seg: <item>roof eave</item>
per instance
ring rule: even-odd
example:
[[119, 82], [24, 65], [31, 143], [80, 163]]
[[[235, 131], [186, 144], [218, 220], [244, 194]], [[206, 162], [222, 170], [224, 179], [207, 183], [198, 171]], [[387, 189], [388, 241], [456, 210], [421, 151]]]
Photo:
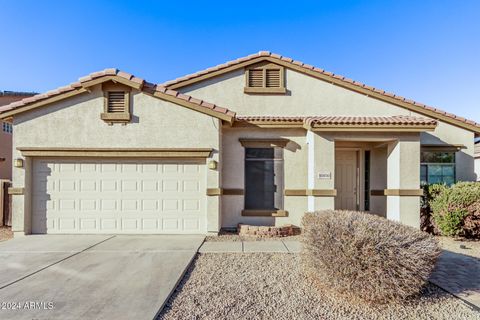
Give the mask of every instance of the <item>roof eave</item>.
[[164, 83], [165, 87], [172, 89], [182, 88], [210, 78], [216, 77], [229, 72], [237, 70], [262, 61], [269, 61], [310, 76], [371, 97], [383, 101], [396, 105], [429, 117], [438, 120], [454, 125], [473, 132], [476, 137], [480, 136], [480, 126], [474, 122], [464, 119], [456, 119], [456, 115], [448, 115], [444, 112], [404, 98], [366, 85], [306, 64], [268, 52], [260, 52], [259, 54], [246, 57], [216, 67], [211, 68], [171, 81]]
[[[51, 96], [37, 101], [29, 102], [22, 106], [14, 107], [10, 110], [0, 112], [0, 119], [8, 119], [16, 115], [60, 101], [86, 92], [90, 92], [92, 87], [103, 83], [111, 81], [125, 85], [165, 101], [168, 101], [195, 111], [214, 117], [232, 124], [235, 118], [236, 113], [227, 109], [185, 95], [181, 95], [177, 92], [163, 88], [159, 91], [155, 90], [144, 90], [145, 81], [138, 78], [132, 77], [135, 81], [126, 78], [118, 75], [103, 75], [92, 78], [88, 76], [80, 79], [80, 83], [75, 87], [68, 88], [68, 91]], [[199, 105], [190, 101], [199, 101]]]
[[405, 125], [401, 126], [395, 125], [388, 126], [382, 125], [314, 125], [308, 128], [308, 129], [315, 132], [321, 132], [319, 131], [330, 132], [344, 131], [355, 132], [421, 132], [434, 131], [437, 125]]

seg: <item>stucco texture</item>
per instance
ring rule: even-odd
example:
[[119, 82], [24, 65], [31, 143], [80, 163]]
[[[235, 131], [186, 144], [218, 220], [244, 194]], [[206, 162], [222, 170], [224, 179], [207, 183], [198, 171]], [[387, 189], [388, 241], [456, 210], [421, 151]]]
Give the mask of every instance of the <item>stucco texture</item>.
[[[241, 115], [307, 116], [326, 115], [361, 116], [382, 116], [405, 115], [427, 117], [398, 106], [376, 99], [300, 73], [289, 69], [285, 70], [287, 94], [279, 95], [245, 94], [243, 90], [245, 85], [245, 78], [243, 68], [178, 90], [182, 92], [217, 104], [226, 106]], [[474, 167], [474, 133], [458, 127], [440, 121], [434, 132], [422, 133], [421, 138], [421, 144], [459, 144], [466, 147], [456, 154], [456, 169], [457, 179], [468, 181], [475, 180]]]
[[[414, 133], [412, 138], [397, 132], [378, 133], [350, 132], [310, 133], [309, 139], [305, 129], [272, 129], [231, 127], [212, 117], [150, 96], [134, 90], [131, 95], [132, 121], [125, 125], [118, 124], [110, 126], [99, 118], [104, 109], [102, 88], [98, 86], [91, 91], [14, 117], [13, 158], [22, 157], [17, 147], [118, 148], [214, 148], [212, 159], [218, 161], [218, 169], [206, 171], [206, 188], [244, 189], [244, 150], [238, 138], [282, 138], [290, 140], [284, 151], [284, 189], [323, 189], [330, 190], [334, 188], [335, 148], [350, 143], [352, 147], [361, 150], [371, 150], [372, 162], [371, 189], [398, 188], [417, 189], [419, 180], [419, 153], [421, 144], [454, 144], [463, 146], [456, 156], [456, 174], [458, 180], [474, 180], [474, 133], [440, 121], [434, 132]], [[304, 116], [336, 115], [349, 116], [394, 116], [401, 115], [422, 116], [406, 109], [291, 70], [285, 69], [287, 94], [276, 95], [244, 94], [245, 77], [244, 70], [234, 71], [178, 90], [183, 93], [227, 108], [241, 115]], [[289, 212], [287, 217], [243, 217], [244, 196], [224, 195], [207, 197], [208, 231], [217, 232], [220, 226], [233, 228], [239, 223], [278, 225], [291, 224], [299, 225], [304, 211], [326, 208], [333, 209], [334, 197], [285, 196], [284, 209]], [[371, 211], [413, 225], [417, 224], [419, 197], [371, 197]], [[14, 231], [29, 233], [29, 225], [31, 170], [31, 159], [26, 159], [24, 168], [13, 168], [13, 183], [15, 187], [25, 187], [25, 196], [14, 196]], [[317, 174], [324, 171], [332, 173], [330, 180], [318, 180]]]
[[[291, 130], [279, 129], [266, 131], [259, 129], [238, 129], [232, 128], [223, 130], [222, 153], [223, 164], [222, 171], [222, 187], [226, 189], [244, 189], [245, 184], [244, 179], [244, 148], [239, 141], [240, 138], [288, 139], [289, 142], [284, 149], [283, 155], [284, 159], [284, 183], [285, 189], [305, 189], [307, 182], [307, 148], [304, 130]], [[303, 213], [307, 211], [307, 206], [306, 197], [284, 197], [284, 209], [288, 211], [288, 217], [249, 217], [241, 216], [241, 212], [244, 208], [244, 195], [224, 195], [222, 201], [222, 227], [234, 227], [239, 223], [276, 225], [291, 224], [299, 225]]]
[[[244, 70], [238, 70], [179, 89], [182, 92], [217, 104], [226, 106], [241, 115], [302, 116], [332, 115], [355, 116], [384, 116], [405, 115], [427, 117], [406, 109], [335, 85], [297, 72], [289, 69], [285, 70], [287, 94], [282, 95], [244, 94], [245, 79]], [[224, 130], [224, 141], [222, 149], [224, 155], [223, 188], [241, 188], [243, 184], [243, 150], [238, 142], [239, 137], [248, 135], [258, 138], [268, 138], [274, 136], [288, 138], [294, 136], [295, 143], [305, 147], [293, 153], [285, 152], [285, 189], [332, 188], [333, 181], [308, 181], [308, 155], [305, 138], [306, 134], [294, 130], [254, 129]], [[401, 139], [402, 135], [395, 132], [379, 134], [339, 133], [324, 134], [328, 140], [317, 139], [319, 145], [313, 148], [315, 154], [312, 175], [320, 171], [334, 172], [334, 161], [329, 161], [335, 149], [328, 141], [341, 142], [351, 141], [353, 147], [372, 151], [371, 189], [384, 189], [388, 187], [387, 160], [389, 155], [387, 145], [379, 145], [378, 141], [389, 141]], [[289, 218], [242, 217], [243, 196], [224, 196], [222, 205], [223, 227], [233, 227], [236, 223], [277, 224], [289, 223], [298, 224], [304, 210], [333, 208], [333, 200], [328, 197], [285, 197], [285, 210], [289, 211]], [[451, 144], [465, 146], [456, 154], [456, 180], [475, 180], [473, 153], [474, 133], [450, 124], [439, 121], [436, 131], [417, 134], [413, 148], [420, 149], [418, 144]], [[390, 212], [396, 220], [400, 219], [411, 225], [418, 225], [417, 212], [419, 197], [399, 197], [371, 196], [371, 212], [387, 217], [387, 198], [391, 198], [390, 207], [405, 212], [410, 212], [408, 217], [398, 212]], [[417, 189], [419, 182], [419, 160], [403, 156], [396, 165], [391, 160], [390, 171], [398, 170], [396, 176], [391, 175], [389, 181], [397, 179], [397, 183], [389, 183], [400, 188]], [[364, 195], [362, 191], [360, 202], [363, 206]], [[376, 147], [365, 145], [372, 142], [376, 143]], [[406, 141], [401, 145], [409, 145]], [[419, 155], [418, 149], [414, 154]], [[294, 153], [295, 159], [291, 158]]]
[[[96, 86], [90, 93], [85, 93], [14, 117], [14, 158], [23, 157], [17, 148], [28, 147], [63, 148], [208, 148], [214, 149], [210, 158], [219, 161], [219, 149], [221, 141], [221, 121], [212, 117], [134, 90], [131, 96], [131, 104], [132, 121], [125, 125], [119, 124], [109, 125], [99, 118], [104, 109], [103, 93], [100, 86]], [[31, 159], [26, 158], [25, 168], [13, 168], [13, 186], [18, 187], [25, 187], [25, 195], [14, 196], [13, 231], [18, 232], [24, 232], [29, 233], [29, 227], [31, 186]], [[219, 199], [212, 199], [207, 199], [208, 231], [218, 232], [219, 222]], [[220, 184], [220, 172], [216, 170], [206, 170], [206, 188], [218, 188]]]

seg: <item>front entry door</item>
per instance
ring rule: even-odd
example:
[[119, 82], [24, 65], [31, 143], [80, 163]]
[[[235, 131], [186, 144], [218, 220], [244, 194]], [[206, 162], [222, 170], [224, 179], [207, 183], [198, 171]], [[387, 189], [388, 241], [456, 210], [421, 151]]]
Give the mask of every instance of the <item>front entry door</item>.
[[335, 187], [337, 191], [337, 195], [335, 199], [335, 209], [342, 210], [358, 210], [357, 203], [358, 182], [357, 175], [357, 151], [348, 150], [348, 151], [340, 150], [335, 152]]

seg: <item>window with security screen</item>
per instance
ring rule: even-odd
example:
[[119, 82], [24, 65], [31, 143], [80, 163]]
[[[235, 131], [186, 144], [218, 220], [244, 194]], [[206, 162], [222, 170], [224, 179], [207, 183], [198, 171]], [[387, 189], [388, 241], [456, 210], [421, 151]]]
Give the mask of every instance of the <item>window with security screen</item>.
[[283, 148], [245, 148], [245, 210], [269, 210], [273, 211], [283, 209]]

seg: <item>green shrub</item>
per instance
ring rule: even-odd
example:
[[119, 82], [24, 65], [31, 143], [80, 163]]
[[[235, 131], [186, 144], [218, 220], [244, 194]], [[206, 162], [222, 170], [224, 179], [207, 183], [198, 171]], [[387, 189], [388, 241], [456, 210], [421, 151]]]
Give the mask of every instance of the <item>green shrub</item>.
[[420, 199], [421, 200], [420, 209], [420, 229], [425, 232], [436, 235], [440, 233], [433, 220], [430, 204], [430, 202], [432, 199], [432, 195], [430, 192], [430, 185], [424, 183], [421, 187], [423, 190], [423, 194]]
[[387, 303], [391, 301], [400, 301], [419, 293], [426, 282], [433, 268], [440, 251], [436, 241], [431, 235], [393, 221], [373, 215], [359, 212], [326, 210], [318, 212], [305, 214], [302, 222], [303, 226], [302, 239], [303, 248], [302, 255], [302, 266], [306, 276], [315, 284], [325, 289], [331, 290], [350, 299], [375, 303]]
[[448, 187], [444, 185], [435, 184], [428, 187], [432, 198], [429, 203], [431, 209], [434, 222], [443, 235], [448, 236], [480, 237], [480, 183], [476, 182], [460, 182]]

